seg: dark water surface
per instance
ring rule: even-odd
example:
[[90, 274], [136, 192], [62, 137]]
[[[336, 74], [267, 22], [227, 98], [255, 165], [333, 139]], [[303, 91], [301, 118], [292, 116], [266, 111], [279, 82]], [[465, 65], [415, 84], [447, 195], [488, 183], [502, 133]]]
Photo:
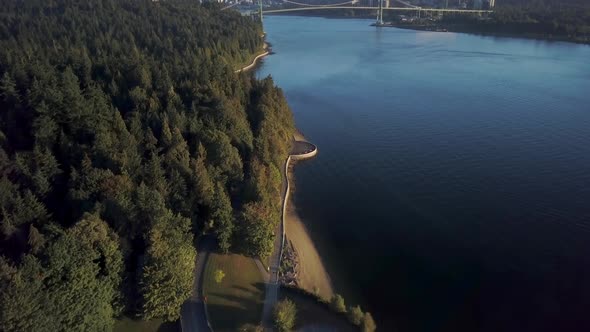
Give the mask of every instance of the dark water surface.
[[370, 21], [293, 17], [267, 17], [264, 26], [276, 54], [267, 58], [259, 71], [260, 76], [272, 75], [283, 89], [294, 112], [298, 128], [320, 149], [318, 157], [297, 167], [295, 201], [300, 214], [321, 249], [338, 291], [350, 302], [361, 303], [373, 313], [382, 331], [590, 331], [590, 46], [448, 33], [438, 33], [369, 27]]

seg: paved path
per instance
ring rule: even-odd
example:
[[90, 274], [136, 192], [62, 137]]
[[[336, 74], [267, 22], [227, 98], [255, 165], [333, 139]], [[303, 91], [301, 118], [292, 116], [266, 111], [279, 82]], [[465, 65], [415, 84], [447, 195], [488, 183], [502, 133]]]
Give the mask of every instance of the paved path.
[[272, 331], [274, 326], [272, 316], [272, 312], [274, 307], [278, 301], [279, 281], [279, 271], [280, 263], [284, 242], [284, 236], [285, 232], [284, 227], [284, 221], [285, 205], [289, 189], [289, 185], [287, 177], [287, 173], [290, 161], [290, 155], [286, 160], [282, 172], [282, 205], [281, 220], [275, 231], [275, 237], [273, 253], [269, 261], [270, 267], [270, 274], [268, 277], [268, 281], [266, 284], [266, 290], [263, 310], [262, 325], [265, 331]]
[[235, 69], [235, 73], [238, 73], [250, 70], [252, 68], [256, 65], [258, 60], [263, 57], [267, 56], [269, 53], [268, 48], [268, 44], [265, 42], [263, 47], [264, 51], [264, 52], [256, 56], [250, 64], [240, 69], [236, 70]]
[[212, 239], [204, 239], [201, 242], [199, 247], [195, 265], [195, 280], [193, 286], [192, 296], [181, 306], [181, 327], [183, 332], [213, 332], [207, 318], [207, 314], [205, 304], [202, 299], [203, 289], [203, 276], [210, 251], [213, 246], [213, 242]]
[[297, 155], [304, 155], [310, 153], [309, 147], [317, 148], [314, 145], [307, 142], [298, 141], [294, 141], [293, 148], [285, 162], [282, 172], [282, 203], [281, 220], [275, 231], [275, 237], [273, 253], [270, 259], [270, 275], [267, 274], [268, 278], [266, 284], [266, 292], [263, 310], [262, 325], [265, 331], [272, 331], [274, 326], [272, 316], [272, 312], [274, 307], [278, 301], [278, 293], [280, 285], [279, 280], [279, 269], [284, 245], [285, 229], [285, 221], [286, 205], [288, 198], [290, 188], [288, 178], [288, 168], [291, 161], [291, 157], [297, 157]]
[[[270, 272], [266, 286], [265, 298], [263, 310], [262, 324], [265, 331], [272, 331], [273, 327], [272, 311], [278, 301], [279, 279], [279, 270], [284, 241], [284, 218], [281, 214], [281, 221], [275, 231], [274, 249], [270, 261]], [[283, 206], [286, 200], [286, 195], [289, 189], [286, 174], [290, 159], [289, 157], [285, 162], [285, 165], [282, 178], [283, 178], [282, 190]]]

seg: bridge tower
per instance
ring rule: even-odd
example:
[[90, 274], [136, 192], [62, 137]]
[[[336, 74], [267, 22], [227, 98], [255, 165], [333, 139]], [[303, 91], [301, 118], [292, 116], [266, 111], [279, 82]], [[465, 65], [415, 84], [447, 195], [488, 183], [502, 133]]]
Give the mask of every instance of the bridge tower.
[[258, 0], [259, 10], [259, 16], [261, 24], [263, 24], [263, 11], [262, 0]]
[[383, 25], [383, 1], [385, 0], [379, 0], [379, 7], [377, 15], [376, 24], [377, 26], [382, 25]]

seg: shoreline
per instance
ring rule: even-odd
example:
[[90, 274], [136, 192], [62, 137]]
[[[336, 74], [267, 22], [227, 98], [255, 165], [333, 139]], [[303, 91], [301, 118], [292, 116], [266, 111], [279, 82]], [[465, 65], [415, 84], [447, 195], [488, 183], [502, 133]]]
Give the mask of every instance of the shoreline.
[[[290, 222], [292, 231], [288, 232], [287, 222], [294, 219], [288, 217], [287, 209], [291, 187], [292, 178], [289, 174], [293, 166], [292, 161], [307, 159], [316, 155], [318, 147], [306, 141], [299, 141], [296, 137], [303, 137], [299, 134], [293, 134], [293, 145], [283, 165], [281, 172], [282, 183], [281, 198], [281, 219], [275, 230], [275, 237], [273, 245], [273, 251], [268, 261], [268, 267], [264, 268], [263, 264], [258, 258], [256, 264], [263, 276], [266, 291], [262, 315], [262, 325], [266, 327], [272, 327], [272, 311], [278, 300], [278, 294], [280, 286], [285, 285], [281, 270], [285, 261], [283, 257], [286, 253], [285, 248], [286, 240], [289, 249], [293, 248], [293, 242], [298, 243], [295, 250], [305, 254], [308, 258], [302, 261], [301, 266], [307, 266], [305, 276], [312, 276], [313, 285], [320, 285], [325, 289], [324, 294], [331, 296], [331, 282], [317, 251], [309, 235], [304, 229], [302, 224]], [[295, 278], [302, 279], [295, 273]]]
[[[590, 40], [583, 40], [573, 39], [566, 36], [548, 36], [540, 34], [523, 34], [485, 31], [475, 29], [471, 29], [467, 27], [463, 28], [459, 26], [444, 25], [440, 25], [439, 28], [447, 29], [448, 32], [468, 34], [480, 36], [506, 38], [523, 39], [550, 42], [563, 42], [581, 45], [590, 45]], [[343, 16], [317, 15], [309, 15], [289, 13], [274, 13], [266, 15], [273, 16], [286, 16], [309, 17], [319, 17], [327, 19], [361, 19], [374, 20], [374, 16]], [[394, 24], [384, 27], [395, 28], [418, 31], [444, 32], [446, 31], [436, 31], [437, 26], [430, 26], [418, 25], [414, 26], [405, 24]]]
[[237, 73], [245, 72], [251, 69], [257, 65], [258, 60], [270, 54], [269, 50], [269, 46], [268, 43], [264, 42], [263, 48], [264, 52], [259, 54], [254, 58], [250, 64], [240, 69], [233, 71]]
[[[288, 192], [286, 192], [283, 202], [283, 216], [285, 243], [293, 248], [298, 258], [298, 262], [297, 274], [295, 278], [297, 282], [297, 287], [312, 293], [316, 293], [319, 297], [329, 301], [334, 293], [332, 281], [328, 273], [321, 256], [314, 242], [311, 238], [307, 228], [297, 213], [297, 209], [291, 196], [294, 191], [294, 168], [300, 160], [313, 157], [315, 153], [302, 159], [292, 158], [288, 158], [285, 167], [285, 175], [288, 187]], [[302, 134], [297, 131], [294, 135], [295, 141], [299, 141], [308, 142]]]
[[[523, 34], [509, 33], [485, 31], [475, 29], [471, 30], [469, 27], [448, 25], [433, 26], [423, 25], [411, 25], [397, 24], [394, 23], [383, 28], [395, 28], [407, 30], [433, 32], [447, 32], [467, 34], [488, 37], [523, 39], [550, 42], [564, 42], [583, 45], [590, 45], [590, 40], [588, 41], [572, 39], [564, 36], [548, 36], [537, 34]], [[447, 31], [438, 31], [444, 29]]]
[[[292, 150], [285, 160], [282, 171], [283, 179], [281, 219], [278, 229], [280, 240], [275, 241], [275, 252], [278, 248], [278, 267], [273, 264], [275, 253], [270, 257], [267, 266], [259, 259], [255, 260], [256, 264], [261, 272], [264, 280], [267, 285], [262, 318], [263, 326], [268, 324], [273, 303], [277, 301], [278, 295], [278, 289], [275, 285], [283, 285], [279, 277], [279, 272], [286, 245], [293, 249], [300, 258], [298, 262], [299, 272], [296, 277], [297, 287], [310, 293], [314, 293], [328, 302], [334, 294], [332, 281], [315, 244], [311, 238], [307, 229], [296, 211], [296, 207], [290, 195], [293, 191], [294, 175], [294, 167], [298, 161], [314, 157], [317, 151], [317, 146], [315, 151], [295, 155]], [[256, 56], [249, 65], [235, 71], [235, 73], [244, 72], [256, 67], [258, 60], [270, 54], [270, 45], [265, 41], [263, 46], [264, 52]], [[296, 128], [292, 140], [309, 143]]]

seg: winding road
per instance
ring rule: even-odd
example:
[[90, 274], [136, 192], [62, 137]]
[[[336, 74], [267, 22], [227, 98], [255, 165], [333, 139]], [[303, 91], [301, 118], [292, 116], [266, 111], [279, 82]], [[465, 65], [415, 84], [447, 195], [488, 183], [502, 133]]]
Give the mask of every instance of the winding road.
[[201, 241], [199, 246], [195, 266], [195, 278], [193, 286], [192, 296], [188, 300], [184, 302], [181, 308], [181, 328], [183, 332], [212, 332], [212, 329], [208, 321], [206, 308], [203, 299], [203, 277], [209, 254], [214, 243], [213, 239], [206, 238]]

